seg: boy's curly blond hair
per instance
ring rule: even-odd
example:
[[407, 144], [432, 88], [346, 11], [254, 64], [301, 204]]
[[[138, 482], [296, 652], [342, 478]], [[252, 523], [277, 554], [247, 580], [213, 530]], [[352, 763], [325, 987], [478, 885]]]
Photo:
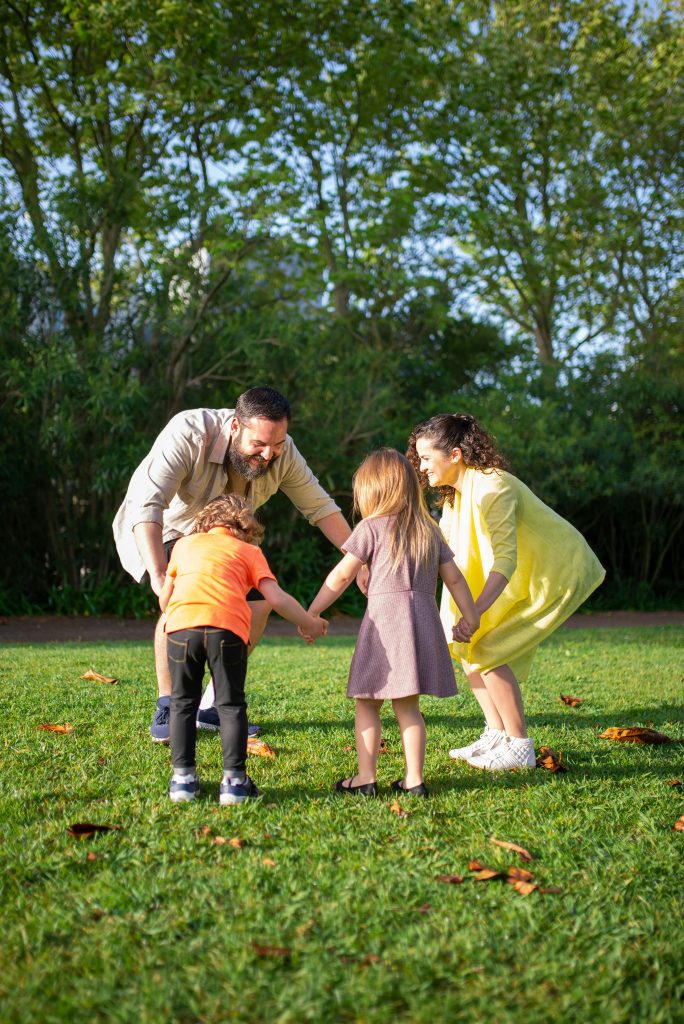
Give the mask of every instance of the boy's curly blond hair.
[[259, 545], [263, 537], [264, 527], [258, 522], [246, 500], [235, 495], [230, 494], [214, 498], [205, 506], [195, 519], [194, 532], [208, 532], [211, 528], [219, 526], [226, 528], [238, 539], [247, 543]]

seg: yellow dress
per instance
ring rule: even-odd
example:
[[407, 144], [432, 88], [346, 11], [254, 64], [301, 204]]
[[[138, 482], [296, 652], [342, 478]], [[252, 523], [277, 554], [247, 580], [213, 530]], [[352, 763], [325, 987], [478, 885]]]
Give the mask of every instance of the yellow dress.
[[500, 572], [509, 581], [504, 591], [481, 618], [481, 625], [469, 644], [452, 642], [452, 629], [460, 615], [448, 591], [444, 588], [441, 607], [441, 616], [452, 655], [461, 659], [465, 671], [485, 671], [507, 663], [520, 681], [526, 679], [538, 644], [571, 615], [604, 579], [605, 571], [583, 537], [574, 527], [541, 501], [524, 483], [505, 471], [495, 470], [482, 471], [469, 467], [464, 474], [462, 493], [456, 492], [454, 508], [445, 503], [440, 525], [445, 539], [455, 554], [456, 563], [464, 575], [475, 598], [479, 595], [490, 572]]

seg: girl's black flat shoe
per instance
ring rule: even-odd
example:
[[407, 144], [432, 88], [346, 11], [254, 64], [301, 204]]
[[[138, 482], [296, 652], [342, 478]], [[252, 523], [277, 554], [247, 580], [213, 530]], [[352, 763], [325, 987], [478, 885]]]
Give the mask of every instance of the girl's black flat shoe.
[[355, 785], [357, 786], [343, 784], [352, 780], [347, 779], [339, 779], [335, 786], [335, 791], [341, 793], [349, 795], [359, 795], [369, 797], [377, 797], [378, 791], [376, 782], [365, 784]]
[[391, 790], [395, 792], [427, 798], [429, 793], [424, 783], [420, 783], [419, 785], [413, 787], [407, 788], [403, 785], [403, 780], [400, 779], [395, 781], [391, 785]]

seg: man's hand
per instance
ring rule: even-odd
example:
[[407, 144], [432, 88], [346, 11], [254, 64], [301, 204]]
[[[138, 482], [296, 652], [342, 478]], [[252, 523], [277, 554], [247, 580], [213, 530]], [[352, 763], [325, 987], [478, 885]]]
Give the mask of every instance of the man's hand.
[[154, 575], [150, 574], [150, 584], [154, 593], [159, 597], [165, 584], [166, 575], [163, 573], [155, 573]]

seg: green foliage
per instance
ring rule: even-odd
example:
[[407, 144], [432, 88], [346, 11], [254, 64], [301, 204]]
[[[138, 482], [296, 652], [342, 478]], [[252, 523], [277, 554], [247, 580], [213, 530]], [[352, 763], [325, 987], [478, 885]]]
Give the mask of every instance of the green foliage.
[[[117, 565], [109, 527], [132, 471], [172, 413], [193, 406], [229, 406], [249, 385], [269, 381], [287, 393], [295, 410], [293, 436], [323, 483], [349, 511], [351, 473], [369, 449], [385, 443], [402, 449], [414, 422], [467, 401], [499, 432], [522, 475], [589, 534], [624, 596], [648, 588], [673, 600], [681, 583], [681, 477], [657, 449], [679, 442], [682, 316], [682, 18], [674, 3], [626, 7], [597, 0], [558, 0], [542, 11], [533, 1], [408, 5], [397, 0], [199, 3], [201, 2], [6, 4], [0, 39], [0, 409], [0, 478], [12, 547], [0, 572], [2, 608], [145, 609], [149, 598], [132, 599]], [[264, 509], [274, 566], [300, 596], [312, 592], [332, 557], [328, 546], [282, 503]], [[545, 372], [526, 366], [530, 349]]]
[[[466, 1019], [511, 1024], [564, 1020], [672, 1024], [681, 1019], [684, 943], [679, 922], [683, 835], [671, 829], [684, 810], [681, 791], [666, 784], [681, 772], [681, 746], [642, 747], [597, 738], [608, 725], [649, 725], [678, 739], [684, 738], [681, 708], [682, 629], [561, 630], [541, 649], [524, 695], [535, 743], [561, 748], [568, 773], [514, 772], [496, 776], [448, 760], [447, 749], [468, 742], [481, 728], [481, 712], [469, 692], [447, 701], [426, 698], [428, 801], [400, 800], [408, 818], [391, 814], [388, 784], [402, 774], [401, 740], [390, 708], [383, 709], [383, 733], [389, 752], [379, 758], [380, 797], [375, 801], [337, 797], [330, 792], [335, 780], [354, 771], [352, 706], [343, 694], [353, 640], [323, 640], [309, 650], [296, 640], [268, 640], [249, 662], [249, 711], [277, 752], [275, 760], [249, 757], [249, 770], [264, 793], [258, 804], [219, 808], [220, 746], [217, 735], [200, 734], [197, 759], [204, 791], [195, 805], [173, 806], [168, 799], [169, 755], [147, 736], [154, 702], [150, 647], [145, 644], [11, 646], [0, 665], [5, 751], [0, 787], [0, 893], [3, 911], [0, 993], [6, 1024], [110, 1021], [132, 1022], [366, 1021], [370, 1024], [417, 1024]], [[520, 844], [535, 856], [529, 867], [542, 885], [560, 887], [561, 893], [521, 896], [503, 882], [440, 883], [437, 874], [467, 875], [471, 857], [502, 870], [520, 861], [491, 843], [490, 836]], [[79, 842], [65, 831], [75, 821], [118, 825], [121, 829]], [[90, 666], [121, 679], [117, 687], [78, 678]], [[36, 730], [41, 722], [71, 723], [75, 732], [64, 736]], [[257, 957], [254, 945], [289, 948], [290, 957]], [[578, 694], [586, 701], [576, 710], [558, 703], [558, 693]], [[245, 840], [241, 849], [211, 843], [216, 835]]]

